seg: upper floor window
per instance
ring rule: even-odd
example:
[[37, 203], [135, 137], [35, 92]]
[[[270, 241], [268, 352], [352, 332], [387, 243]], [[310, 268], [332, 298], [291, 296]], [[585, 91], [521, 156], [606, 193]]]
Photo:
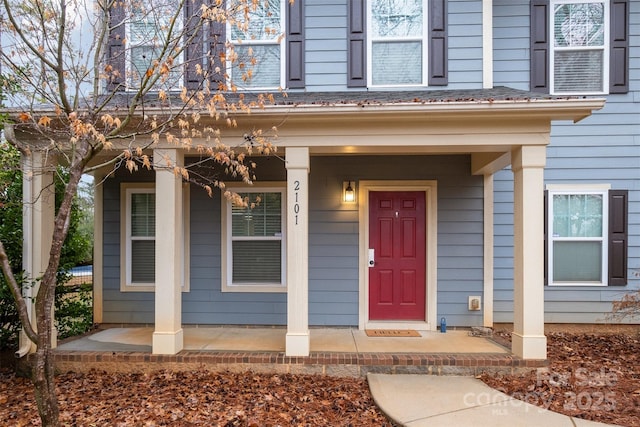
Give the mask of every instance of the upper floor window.
[[[161, 74], [158, 81], [155, 85], [158, 89], [162, 87], [177, 89], [182, 85], [182, 54], [176, 60], [171, 58], [176, 46], [176, 38], [180, 37], [182, 26], [182, 14], [175, 15], [178, 4], [176, 0], [162, 0], [151, 5], [136, 2], [131, 5], [131, 16], [126, 27], [128, 51], [126, 72], [128, 89], [138, 89], [147, 75], [148, 70], [154, 68], [159, 69], [161, 64], [168, 65], [167, 71]], [[171, 20], [175, 21], [173, 26]]]
[[251, 2], [235, 11], [233, 18], [228, 24], [228, 32], [234, 48], [233, 54], [228, 57], [228, 68], [232, 83], [242, 89], [270, 89], [284, 87], [283, 77], [284, 69], [285, 45], [282, 41], [282, 36], [285, 32], [283, 15], [285, 15], [283, 0], [261, 0], [255, 2]]
[[448, 0], [348, 0], [347, 87], [397, 87], [420, 86], [444, 86], [448, 84], [448, 45], [447, 36]]
[[[305, 69], [304, 0], [297, 0], [292, 3], [286, 0], [255, 0], [240, 8], [236, 2], [226, 1], [216, 2], [217, 8], [229, 7], [230, 16], [226, 19], [208, 21], [201, 19], [203, 0], [186, 1], [181, 10], [175, 0], [159, 0], [160, 4], [153, 2], [153, 7], [141, 3], [135, 5], [135, 11], [127, 2], [115, 2], [110, 11], [110, 31], [105, 53], [108, 66], [113, 71], [107, 76], [106, 91], [139, 88], [149, 69], [159, 60], [157, 66], [169, 65], [172, 72], [164, 73], [158, 84], [154, 84], [153, 88], [177, 91], [183, 86], [190, 90], [198, 90], [205, 86], [204, 78], [212, 88], [225, 87], [225, 76], [229, 74], [238, 89], [267, 90], [285, 87], [289, 89], [305, 87]], [[230, 43], [235, 47], [234, 52], [227, 52], [226, 47]], [[165, 60], [177, 52], [178, 56], [170, 63]]]
[[552, 2], [553, 55], [550, 56], [552, 75], [553, 73], [551, 93], [565, 94], [578, 93], [605, 93], [607, 89], [605, 85], [608, 81], [609, 65], [608, 60], [609, 20], [608, 16], [609, 12], [608, 2], [600, 1], [575, 1], [565, 2], [556, 1]]
[[629, 0], [530, 0], [530, 90], [537, 92], [565, 95], [578, 94], [600, 94], [629, 93]]
[[370, 29], [368, 43], [369, 48], [368, 63], [371, 72], [369, 86], [406, 85], [422, 85], [426, 80], [425, 72], [426, 68], [427, 48], [426, 13], [425, 0], [379, 0], [369, 2]]

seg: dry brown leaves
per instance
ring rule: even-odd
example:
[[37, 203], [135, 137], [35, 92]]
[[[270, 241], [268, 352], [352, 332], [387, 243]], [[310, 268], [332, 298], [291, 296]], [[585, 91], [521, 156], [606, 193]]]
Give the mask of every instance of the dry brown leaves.
[[640, 335], [608, 334], [585, 334], [551, 333], [548, 337], [548, 370], [543, 372], [532, 371], [524, 375], [506, 376], [482, 375], [481, 379], [488, 385], [509, 395], [556, 412], [583, 419], [631, 427], [640, 426]]
[[[68, 426], [226, 426], [392, 426], [385, 416], [376, 408], [364, 379], [305, 375], [273, 375], [250, 373], [215, 373], [200, 371], [178, 373], [163, 371], [153, 374], [108, 374], [104, 372], [93, 372], [89, 374], [66, 374], [56, 377], [62, 424]], [[0, 372], [0, 418], [2, 425], [23, 426], [40, 425], [34, 401], [31, 383], [23, 378], [17, 378], [9, 371]]]

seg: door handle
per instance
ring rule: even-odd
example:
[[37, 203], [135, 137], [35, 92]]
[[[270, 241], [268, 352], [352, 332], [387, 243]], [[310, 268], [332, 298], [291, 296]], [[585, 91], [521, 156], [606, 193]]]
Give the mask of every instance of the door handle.
[[375, 263], [375, 253], [374, 249], [368, 249], [368, 267], [374, 267]]

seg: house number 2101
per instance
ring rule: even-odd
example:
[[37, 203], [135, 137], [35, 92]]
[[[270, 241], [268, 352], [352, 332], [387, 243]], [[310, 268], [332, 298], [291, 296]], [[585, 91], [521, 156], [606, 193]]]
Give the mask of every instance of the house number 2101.
[[295, 216], [295, 224], [297, 227], [298, 223], [298, 215], [300, 211], [300, 207], [298, 198], [299, 198], [300, 185], [300, 181], [296, 180], [295, 182], [294, 180], [294, 190], [295, 202], [293, 208], [293, 209]]

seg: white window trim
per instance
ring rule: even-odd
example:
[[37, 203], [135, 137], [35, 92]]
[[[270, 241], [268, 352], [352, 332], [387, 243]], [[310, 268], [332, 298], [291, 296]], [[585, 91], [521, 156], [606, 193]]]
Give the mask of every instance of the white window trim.
[[[610, 40], [611, 23], [610, 20], [610, 2], [605, 0], [551, 0], [550, 4], [549, 23], [548, 27], [550, 32], [549, 37], [550, 42], [549, 47], [550, 52], [549, 57], [549, 85], [550, 93], [556, 95], [600, 95], [609, 93], [609, 72]], [[554, 15], [555, 5], [560, 4], [566, 4], [569, 3], [602, 3], [604, 7], [604, 24], [605, 26], [603, 48], [591, 46], [577, 47], [555, 47], [555, 32]], [[603, 50], [603, 67], [602, 71], [603, 91], [597, 91], [555, 92], [555, 51], [578, 51], [580, 50], [590, 51], [599, 50]]]
[[287, 222], [286, 213], [287, 194], [286, 187], [286, 182], [259, 182], [250, 186], [240, 184], [227, 187], [225, 191], [227, 190], [238, 193], [255, 192], [280, 192], [282, 195], [281, 218], [282, 225], [281, 240], [281, 284], [244, 284], [232, 284], [233, 273], [231, 215], [232, 211], [231, 206], [231, 202], [221, 195], [221, 253], [222, 257], [221, 262], [221, 292], [252, 292], [275, 293], [283, 293], [287, 292], [286, 276], [286, 258], [287, 250], [286, 245], [287, 239], [286, 226]]
[[[131, 195], [143, 193], [155, 193], [155, 183], [121, 183], [120, 188], [120, 248], [121, 260], [120, 265], [121, 269], [120, 292], [151, 292], [155, 291], [155, 284], [145, 283], [135, 283], [131, 281], [131, 216]], [[190, 259], [190, 215], [189, 204], [190, 198], [189, 185], [183, 185], [183, 257], [181, 261], [181, 266], [183, 281], [182, 285], [182, 292], [189, 292], [190, 282], [190, 269], [188, 260]], [[153, 240], [156, 240], [155, 235]]]
[[[548, 191], [547, 216], [548, 220], [547, 253], [547, 269], [548, 285], [554, 287], [574, 287], [578, 286], [599, 287], [604, 287], [608, 286], [608, 223], [609, 219], [608, 198], [609, 184], [579, 184], [575, 185], [569, 184], [550, 184], [545, 187]], [[602, 241], [601, 278], [600, 282], [553, 282], [553, 242], [559, 240], [565, 240], [572, 241], [576, 238], [556, 239], [553, 236], [553, 195], [574, 195], [597, 194], [602, 195], [603, 204], [602, 209], [603, 211], [602, 238], [582, 238], [581, 241]]]
[[[422, 0], [423, 18], [423, 22], [422, 37], [374, 37], [372, 29], [372, 2], [368, 1], [366, 13], [367, 27], [367, 37], [366, 69], [370, 71], [367, 73], [367, 87], [376, 88], [400, 88], [423, 87], [428, 86], [428, 57], [428, 47], [429, 7], [428, 0]], [[417, 84], [413, 83], [409, 84], [395, 84], [373, 85], [373, 62], [372, 55], [373, 43], [379, 41], [393, 42], [410, 41], [420, 41], [422, 45], [422, 84]]]
[[[237, 87], [239, 91], [251, 91], [270, 90], [282, 88], [286, 86], [285, 77], [286, 79], [286, 52], [284, 38], [282, 35], [286, 35], [287, 0], [280, 0], [280, 33], [268, 39], [249, 39], [245, 40], [233, 39], [229, 36], [230, 44], [234, 46], [256, 46], [279, 45], [280, 51], [280, 79], [279, 86], [256, 86], [244, 87], [241, 75], [237, 80], [233, 75], [233, 64], [229, 58], [226, 62], [226, 70], [228, 70], [229, 79], [228, 83], [232, 83]], [[226, 30], [226, 34], [232, 35], [232, 25], [227, 19]], [[258, 62], [254, 67], [260, 67]], [[231, 56], [227, 54], [227, 59]]]

